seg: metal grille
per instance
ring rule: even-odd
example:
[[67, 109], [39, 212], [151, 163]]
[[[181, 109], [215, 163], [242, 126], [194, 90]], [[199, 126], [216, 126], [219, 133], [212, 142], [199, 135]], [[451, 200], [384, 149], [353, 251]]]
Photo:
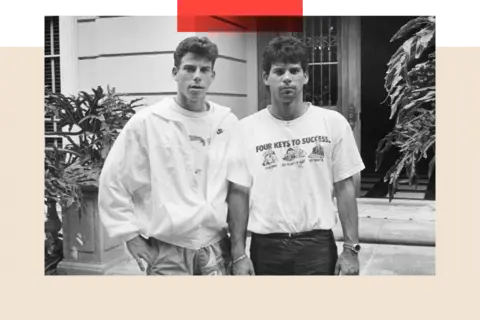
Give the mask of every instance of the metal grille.
[[308, 48], [310, 57], [308, 70], [309, 74], [309, 82], [304, 88], [304, 100], [308, 101], [317, 106], [329, 108], [335, 108], [338, 101], [338, 33], [339, 17], [304, 17], [303, 33], [293, 33], [294, 36], [302, 40]]
[[[44, 132], [47, 133], [53, 133], [58, 131], [62, 131], [59, 128], [58, 123], [58, 119], [57, 119], [52, 116], [53, 117], [46, 117], [44, 120]], [[55, 136], [49, 136], [45, 138], [45, 143], [46, 147], [52, 147], [54, 143], [58, 148], [62, 148], [63, 146], [63, 138], [57, 135], [53, 135]]]
[[60, 43], [59, 16], [54, 17], [45, 17], [45, 40], [44, 49], [45, 61], [44, 76], [45, 86], [54, 92], [61, 92], [60, 71]]
[[[51, 16], [49, 17], [45, 17], [45, 32], [44, 55], [45, 59], [44, 64], [44, 74], [45, 86], [49, 88], [52, 92], [59, 93], [61, 92], [60, 64], [60, 41], [59, 16]], [[45, 147], [50, 148], [55, 145], [58, 148], [63, 148], [63, 138], [58, 136], [49, 136], [45, 138]], [[45, 133], [48, 133], [60, 131], [57, 124], [56, 120], [52, 117], [44, 119]]]
[[63, 148], [63, 139], [61, 138], [54, 138], [48, 137], [50, 138], [45, 138], [45, 147], [50, 148], [54, 146], [54, 145], [58, 148], [60, 149]]

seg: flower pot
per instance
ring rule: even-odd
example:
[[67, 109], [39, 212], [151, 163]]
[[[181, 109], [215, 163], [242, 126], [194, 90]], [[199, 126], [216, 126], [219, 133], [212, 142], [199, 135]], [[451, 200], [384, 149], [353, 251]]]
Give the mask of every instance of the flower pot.
[[58, 266], [58, 274], [67, 275], [103, 275], [107, 273], [110, 268], [128, 259], [128, 255], [124, 243], [118, 240], [110, 238], [106, 230], [100, 220], [98, 209], [98, 188], [82, 188], [83, 197], [82, 210], [78, 210], [75, 204], [62, 211], [63, 231], [63, 243], [64, 259]]

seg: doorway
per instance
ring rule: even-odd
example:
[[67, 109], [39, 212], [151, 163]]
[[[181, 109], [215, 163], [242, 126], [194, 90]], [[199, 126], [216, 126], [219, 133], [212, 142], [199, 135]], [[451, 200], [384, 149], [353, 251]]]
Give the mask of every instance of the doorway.
[[[361, 196], [369, 198], [386, 198], [388, 193], [388, 184], [383, 181], [386, 172], [394, 163], [399, 153], [393, 150], [386, 154], [379, 172], [375, 172], [375, 152], [379, 141], [394, 127], [394, 119], [390, 120], [390, 109], [387, 102], [383, 103], [386, 97], [386, 92], [384, 88], [385, 75], [387, 70], [387, 64], [392, 56], [405, 39], [401, 39], [390, 43], [390, 40], [402, 26], [415, 17], [411, 16], [370, 16], [361, 18], [361, 57], [361, 67], [362, 71], [361, 78], [361, 103], [362, 107], [361, 120], [361, 155], [366, 167], [362, 174]], [[417, 188], [408, 185], [407, 179], [401, 179], [394, 199], [424, 199], [426, 194], [428, 182], [428, 164], [431, 157], [421, 160], [418, 167], [419, 177], [419, 184]]]

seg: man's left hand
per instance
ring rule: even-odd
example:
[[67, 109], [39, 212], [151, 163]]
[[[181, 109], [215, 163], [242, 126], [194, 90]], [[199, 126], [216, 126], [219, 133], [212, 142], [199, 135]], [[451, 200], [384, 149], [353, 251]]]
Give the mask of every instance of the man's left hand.
[[348, 249], [344, 249], [337, 261], [335, 269], [335, 275], [359, 275], [359, 264], [358, 255], [354, 253]]

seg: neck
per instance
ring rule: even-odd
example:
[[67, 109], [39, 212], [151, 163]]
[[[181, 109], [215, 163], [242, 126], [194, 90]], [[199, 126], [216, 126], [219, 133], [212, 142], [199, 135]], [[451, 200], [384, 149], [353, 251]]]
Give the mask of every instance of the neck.
[[175, 99], [177, 103], [178, 104], [183, 108], [190, 111], [195, 112], [203, 112], [208, 110], [207, 105], [204, 98], [202, 99], [196, 100], [196, 101], [188, 99], [186, 96], [182, 95], [178, 92], [175, 98]]
[[282, 120], [293, 120], [301, 116], [306, 110], [307, 104], [300, 99], [296, 99], [293, 101], [285, 102], [272, 99], [272, 103], [270, 111], [273, 115], [275, 117]]

